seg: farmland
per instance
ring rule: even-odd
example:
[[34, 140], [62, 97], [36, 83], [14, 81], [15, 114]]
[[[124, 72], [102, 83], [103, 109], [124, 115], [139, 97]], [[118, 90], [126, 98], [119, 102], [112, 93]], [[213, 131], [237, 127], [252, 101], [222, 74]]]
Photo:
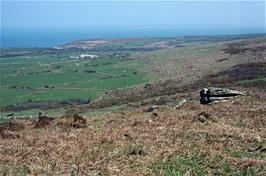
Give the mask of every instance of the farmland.
[[94, 100], [106, 91], [124, 87], [129, 87], [133, 85], [140, 84], [148, 81], [150, 78], [139, 70], [140, 66], [137, 67], [136, 63], [131, 64], [132, 61], [126, 61], [125, 65], [123, 58], [116, 56], [112, 56], [104, 55], [96, 59], [83, 60], [77, 59], [70, 59], [70, 56], [78, 56], [82, 52], [59, 52], [61, 53], [27, 56], [3, 57], [0, 58], [1, 66], [1, 107], [23, 102], [32, 101], [52, 100], [83, 99]]
[[[68, 107], [84, 105], [83, 112], [88, 112], [102, 107], [108, 108], [137, 100], [151, 96], [140, 93], [138, 98], [126, 94], [132, 94], [132, 89], [141, 90], [146, 83], [154, 83], [170, 79], [176, 81], [181, 85], [187, 84], [202, 78], [206, 75], [216, 73], [239, 63], [249, 61], [234, 55], [229, 55], [223, 51], [232, 41], [250, 40], [250, 38], [258, 38], [258, 45], [263, 42], [263, 36], [260, 40], [260, 36], [224, 36], [202, 37], [157, 38], [145, 39], [103, 39], [79, 41], [63, 44], [54, 48], [4, 48], [1, 53], [0, 60], [1, 67], [0, 71], [1, 91], [0, 95], [1, 99], [0, 103], [2, 119], [7, 113], [15, 113], [16, 116], [35, 115], [38, 110], [46, 111], [48, 113], [62, 112]], [[81, 55], [98, 56], [94, 58], [87, 57], [82, 58]], [[120, 99], [127, 98], [129, 99], [125, 102]]]

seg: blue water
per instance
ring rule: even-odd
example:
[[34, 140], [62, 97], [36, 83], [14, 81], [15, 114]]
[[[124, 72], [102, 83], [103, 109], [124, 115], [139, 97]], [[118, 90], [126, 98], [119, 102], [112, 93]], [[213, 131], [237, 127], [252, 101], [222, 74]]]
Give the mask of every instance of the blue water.
[[113, 38], [142, 37], [175, 37], [187, 35], [231, 35], [244, 34], [265, 33], [265, 30], [261, 29], [197, 29], [191, 29], [169, 28], [166, 27], [162, 28], [157, 27], [141, 28], [87, 28], [72, 28], [50, 29], [39, 29], [35, 28], [27, 29], [2, 29], [1, 34], [1, 48], [18, 47], [22, 48], [33, 47], [53, 47], [64, 43], [73, 41], [86, 39], [105, 38]]

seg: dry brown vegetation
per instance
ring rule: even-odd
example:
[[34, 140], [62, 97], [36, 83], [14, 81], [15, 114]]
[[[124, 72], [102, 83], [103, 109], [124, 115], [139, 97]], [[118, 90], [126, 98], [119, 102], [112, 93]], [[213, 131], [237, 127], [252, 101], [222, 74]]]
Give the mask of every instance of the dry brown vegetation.
[[[221, 156], [223, 160], [235, 166], [239, 170], [253, 166], [262, 168], [258, 171], [258, 175], [266, 175], [265, 163], [266, 121], [265, 117], [266, 109], [266, 103], [265, 99], [261, 98], [259, 94], [248, 96], [238, 98], [225, 103], [216, 104], [208, 106], [201, 105], [197, 102], [192, 101], [177, 110], [167, 107], [155, 110], [155, 113], [144, 113], [140, 108], [132, 111], [109, 113], [105, 115], [93, 116], [86, 117], [84, 121], [82, 117], [64, 117], [53, 120], [48, 124], [41, 128], [35, 128], [36, 120], [26, 119], [1, 124], [1, 133], [11, 133], [18, 137], [5, 137], [1, 136], [0, 146], [0, 172], [6, 175], [87, 175], [162, 175], [164, 171], [157, 171], [156, 166], [161, 162], [166, 161], [177, 155], [186, 154], [196, 150], [203, 152], [206, 156]], [[87, 126], [80, 128], [68, 124], [75, 122], [79, 121]], [[203, 122], [199, 117], [203, 115], [206, 119]], [[206, 170], [212, 170], [211, 164]], [[238, 156], [233, 155], [237, 152], [241, 153]], [[12, 128], [16, 126], [20, 128]]]

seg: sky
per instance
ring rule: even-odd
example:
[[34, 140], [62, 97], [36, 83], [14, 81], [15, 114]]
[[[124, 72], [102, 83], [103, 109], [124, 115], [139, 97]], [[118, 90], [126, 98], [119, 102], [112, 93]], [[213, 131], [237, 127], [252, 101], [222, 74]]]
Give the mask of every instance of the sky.
[[174, 27], [186, 29], [195, 28], [240, 28], [259, 29], [265, 32], [265, 1], [217, 1], [213, 0], [207, 1], [167, 1], [129, 1], [90, 1], [43, 1], [1, 0], [1, 29], [37, 28], [78, 28], [82, 27], [91, 28], [103, 27], [108, 28], [129, 27], [134, 28], [153, 28], [151, 27], [161, 28]]

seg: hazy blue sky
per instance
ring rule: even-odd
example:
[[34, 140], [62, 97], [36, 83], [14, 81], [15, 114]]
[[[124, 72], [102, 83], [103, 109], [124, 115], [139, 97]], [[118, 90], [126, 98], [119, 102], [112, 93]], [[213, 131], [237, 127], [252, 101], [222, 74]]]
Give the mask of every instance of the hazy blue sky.
[[265, 1], [235, 2], [228, 2], [228, 0], [216, 2], [207, 1], [181, 2], [132, 2], [89, 2], [59, 1], [55, 2], [49, 1], [36, 2], [30, 1], [1, 1], [1, 16], [2, 22], [0, 27], [5, 28], [44, 27], [97, 27], [101, 26], [108, 27], [128, 26], [133, 27], [163, 27], [198, 28], [253, 28], [260, 29], [265, 31]]

